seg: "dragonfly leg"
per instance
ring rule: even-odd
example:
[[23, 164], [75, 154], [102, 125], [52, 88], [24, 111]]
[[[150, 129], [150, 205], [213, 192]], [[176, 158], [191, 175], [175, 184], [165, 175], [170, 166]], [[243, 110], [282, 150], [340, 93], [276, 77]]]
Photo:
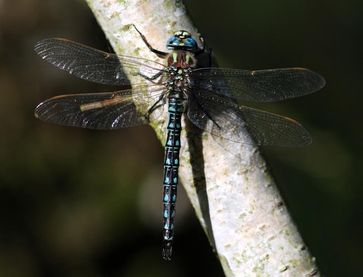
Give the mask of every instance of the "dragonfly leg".
[[202, 47], [200, 48], [199, 49], [195, 54], [197, 55], [203, 53], [205, 50], [206, 46], [205, 41], [202, 35], [199, 35], [199, 38], [202, 43]]
[[161, 96], [159, 98], [151, 107], [147, 112], [145, 116], [148, 121], [149, 121], [149, 120], [151, 113], [163, 105], [165, 104], [163, 103], [159, 103], [164, 100], [165, 94], [161, 94]]
[[153, 83], [154, 84], [159, 84], [163, 81], [161, 80], [160, 80], [156, 82], [154, 80], [161, 76], [164, 72], [165, 71], [160, 70], [162, 71], [160, 71], [154, 75], [150, 77], [147, 76], [143, 74], [139, 73], [140, 76]]
[[211, 67], [212, 65], [212, 48], [208, 48], [208, 53], [207, 51], [208, 55], [208, 67]]
[[221, 128], [221, 127], [213, 118], [202, 106], [196, 98], [194, 98], [194, 101], [197, 105], [200, 110], [205, 113], [205, 114], [208, 118], [210, 120], [219, 128]]
[[195, 51], [195, 55], [199, 55], [205, 53], [208, 55], [208, 63], [207, 67], [211, 67], [212, 55], [212, 48], [208, 48], [206, 51], [206, 44], [204, 39], [202, 35], [200, 35], [199, 38], [202, 43], [202, 47], [196, 52]]
[[139, 34], [141, 37], [143, 41], [149, 49], [150, 51], [154, 53], [160, 58], [167, 58], [165, 57], [169, 54], [168, 53], [158, 50], [152, 47], [149, 42], [148, 42], [146, 38], [138, 29], [134, 24], [131, 24]]

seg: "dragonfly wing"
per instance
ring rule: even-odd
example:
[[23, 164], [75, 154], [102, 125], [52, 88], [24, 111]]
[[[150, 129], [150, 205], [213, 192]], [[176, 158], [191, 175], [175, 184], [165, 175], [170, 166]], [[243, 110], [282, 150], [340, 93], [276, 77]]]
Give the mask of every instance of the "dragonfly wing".
[[163, 65], [156, 62], [140, 58], [124, 56], [118, 56], [115, 54], [107, 53], [85, 45], [68, 40], [59, 38], [51, 38], [40, 41], [36, 44], [34, 49], [37, 54], [47, 61], [60, 69], [64, 70], [73, 75], [79, 78], [93, 82], [108, 85], [130, 85], [124, 69], [130, 69], [145, 76], [152, 77], [164, 69]]
[[292, 119], [263, 111], [239, 105], [225, 98], [216, 95], [212, 95], [207, 91], [194, 92], [194, 98], [189, 102], [188, 117], [196, 126], [216, 136], [239, 143], [248, 143], [250, 139], [246, 132], [251, 135], [254, 141], [259, 145], [292, 146], [303, 146], [311, 143], [311, 138], [309, 134], [299, 123]]
[[308, 69], [302, 68], [288, 68], [261, 70], [252, 71], [248, 70], [221, 68], [202, 68], [196, 69], [192, 72], [193, 87], [199, 88], [217, 93], [217, 94], [246, 101], [267, 102], [280, 101], [286, 99], [293, 98], [313, 93], [319, 90], [325, 86], [325, 81], [323, 77], [316, 73]]
[[[35, 116], [44, 121], [61, 125], [103, 130], [110, 129], [116, 129], [141, 125], [149, 123], [146, 117], [138, 111], [133, 101], [135, 93], [131, 90], [123, 90], [116, 92], [97, 93], [87, 94], [76, 94], [57, 96], [49, 99], [39, 104], [35, 110]], [[162, 93], [159, 91], [149, 98], [150, 102], [156, 102]]]

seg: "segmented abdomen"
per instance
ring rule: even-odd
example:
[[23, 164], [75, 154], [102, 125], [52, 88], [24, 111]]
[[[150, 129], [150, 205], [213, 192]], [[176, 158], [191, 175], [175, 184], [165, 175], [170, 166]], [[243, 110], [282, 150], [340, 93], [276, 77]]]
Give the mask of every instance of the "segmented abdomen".
[[181, 118], [183, 110], [184, 109], [182, 100], [180, 98], [168, 97], [168, 106], [169, 118], [167, 128], [167, 139], [165, 145], [164, 170], [163, 189], [163, 241], [164, 239], [163, 255], [164, 259], [170, 259], [172, 242], [174, 233], [174, 228], [175, 206], [177, 193], [179, 158], [180, 144], [181, 122]]

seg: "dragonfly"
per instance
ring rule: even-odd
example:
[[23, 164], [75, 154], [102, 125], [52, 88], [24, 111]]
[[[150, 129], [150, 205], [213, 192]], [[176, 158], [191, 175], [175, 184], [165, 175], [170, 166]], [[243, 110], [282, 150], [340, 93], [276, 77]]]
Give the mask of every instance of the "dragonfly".
[[[292, 119], [242, 105], [237, 101], [258, 102], [274, 102], [310, 94], [324, 88], [325, 80], [321, 75], [305, 68], [285, 68], [261, 70], [249, 70], [213, 67], [203, 67], [198, 64], [198, 60], [206, 51], [204, 39], [200, 47], [190, 32], [183, 30], [175, 32], [166, 42], [167, 53], [153, 48], [144, 35], [134, 26], [146, 46], [158, 57], [164, 59], [164, 63], [139, 57], [118, 55], [101, 51], [85, 45], [65, 39], [55, 38], [44, 39], [35, 44], [35, 52], [42, 58], [53, 65], [81, 79], [101, 84], [124, 87], [130, 85], [127, 74], [131, 73], [143, 79], [142, 84], [132, 84], [131, 88], [112, 92], [72, 94], [53, 97], [42, 102], [35, 108], [35, 116], [44, 121], [61, 125], [93, 129], [109, 130], [148, 124], [152, 115], [161, 107], [167, 107], [168, 115], [165, 146], [163, 186], [163, 235], [162, 257], [166, 260], [171, 260], [174, 234], [175, 208], [177, 196], [179, 158], [181, 142], [182, 117], [187, 119], [200, 130], [207, 132], [216, 137], [243, 144], [246, 129], [256, 145], [303, 146], [311, 143], [311, 137], [302, 125]], [[147, 107], [146, 111], [142, 112], [135, 103], [141, 103]]]

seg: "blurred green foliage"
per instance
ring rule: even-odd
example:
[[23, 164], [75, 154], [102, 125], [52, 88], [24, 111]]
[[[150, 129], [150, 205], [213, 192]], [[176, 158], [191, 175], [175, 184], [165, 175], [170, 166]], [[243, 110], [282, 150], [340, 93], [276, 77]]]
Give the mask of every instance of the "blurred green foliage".
[[[184, 195], [178, 202], [177, 237], [173, 263], [164, 263], [159, 256], [161, 237], [160, 225], [161, 203], [162, 148], [149, 126], [111, 132], [99, 132], [54, 126], [36, 120], [32, 114], [36, 104], [48, 97], [64, 93], [102, 91], [111, 89], [78, 80], [41, 61], [32, 50], [34, 42], [46, 37], [64, 37], [107, 50], [108, 45], [94, 18], [83, 1], [39, 0], [19, 0], [15, 1], [0, 1], [0, 264], [0, 276], [24, 277], [45, 276], [224, 276]], [[362, 64], [361, 57], [363, 37], [363, 1], [244, 0], [208, 1], [186, 1], [189, 12], [215, 54], [221, 66], [252, 69], [298, 66], [308, 67], [322, 74], [327, 79], [327, 88], [313, 95], [263, 107], [268, 110], [292, 116], [300, 121], [311, 131], [314, 141], [312, 147], [295, 149], [271, 148], [264, 150], [267, 160], [303, 236], [324, 274], [328, 276], [363, 276], [363, 271], [360, 267], [362, 256], [362, 140]]]

